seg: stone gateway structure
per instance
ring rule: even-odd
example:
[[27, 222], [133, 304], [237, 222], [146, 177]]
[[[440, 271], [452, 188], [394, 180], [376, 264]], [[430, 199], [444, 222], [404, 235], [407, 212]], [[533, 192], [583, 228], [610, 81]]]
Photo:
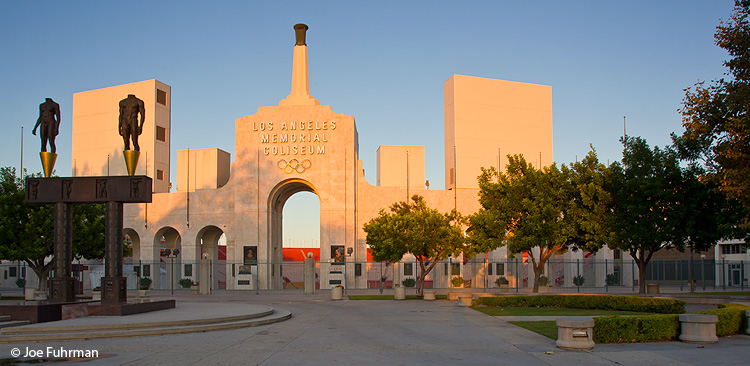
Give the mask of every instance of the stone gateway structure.
[[[167, 107], [161, 116], [147, 117], [142, 138], [150, 153], [138, 166], [148, 166], [146, 174], [154, 178], [153, 202], [125, 205], [124, 232], [132, 242], [134, 263], [141, 261], [140, 275], [152, 277], [159, 289], [157, 271], [145, 263], [159, 263], [161, 248], [180, 249], [181, 253], [175, 265], [166, 266], [167, 278], [199, 280], [198, 260], [219, 258], [219, 238], [224, 236], [226, 243], [226, 268], [211, 267], [212, 274], [225, 273], [227, 289], [278, 289], [283, 287], [282, 250], [282, 214], [285, 202], [296, 193], [305, 191], [316, 194], [320, 201], [320, 288], [342, 282], [353, 288], [366, 288], [367, 280], [358, 264], [368, 260], [363, 225], [392, 203], [416, 194], [424, 196], [428, 204], [444, 212], [456, 208], [465, 215], [479, 209], [476, 178], [481, 168], [501, 164], [506, 154], [523, 153], [530, 162], [548, 166], [552, 161], [551, 89], [545, 86], [455, 75], [446, 82], [446, 190], [428, 190], [424, 184], [424, 147], [382, 145], [378, 151], [378, 178], [384, 185], [371, 185], [365, 180], [358, 143], [358, 133], [354, 117], [336, 112], [309, 95], [306, 26], [296, 24], [291, 93], [276, 106], [259, 107], [256, 113], [235, 120], [235, 157], [232, 163], [229, 154], [218, 149], [178, 151], [177, 192], [169, 192], [169, 174], [154, 168], [154, 162], [170, 161], [163, 151], [169, 151], [169, 137], [168, 104], [159, 105], [159, 97], [169, 102], [169, 95], [159, 95], [170, 88], [161, 82], [149, 81], [110, 88], [77, 94], [78, 105], [74, 105], [74, 171], [100, 171], [102, 166], [81, 147], [87, 141], [75, 135], [76, 114], [83, 122], [87, 108], [99, 108], [102, 94], [113, 100], [112, 107], [128, 93], [137, 93], [146, 102], [146, 111]], [[96, 106], [88, 106], [87, 100], [96, 101]], [[217, 276], [213, 276], [213, 286], [217, 289]], [[408, 163], [410, 173], [400, 167]]]

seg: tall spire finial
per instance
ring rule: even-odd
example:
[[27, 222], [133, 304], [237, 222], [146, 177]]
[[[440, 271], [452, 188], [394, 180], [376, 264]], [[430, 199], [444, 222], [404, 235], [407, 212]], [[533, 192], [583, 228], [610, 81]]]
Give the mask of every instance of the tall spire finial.
[[308, 26], [300, 23], [294, 26], [296, 38], [296, 44], [294, 48], [293, 61], [292, 84], [291, 92], [288, 97], [280, 101], [279, 105], [320, 105], [319, 101], [310, 96], [309, 89], [309, 82], [306, 37], [306, 33]]

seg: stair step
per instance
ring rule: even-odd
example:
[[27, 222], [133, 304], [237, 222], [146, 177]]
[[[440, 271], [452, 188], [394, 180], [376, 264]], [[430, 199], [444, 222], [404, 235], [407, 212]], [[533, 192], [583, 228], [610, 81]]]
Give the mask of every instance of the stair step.
[[[287, 320], [292, 317], [291, 312], [284, 310], [272, 311], [272, 314], [236, 321], [226, 322], [226, 318], [219, 318], [209, 322], [201, 322], [197, 324], [183, 324], [179, 325], [169, 322], [161, 323], [145, 323], [126, 329], [117, 330], [112, 328], [106, 329], [88, 329], [88, 331], [74, 330], [70, 333], [44, 333], [42, 328], [14, 328], [27, 330], [22, 334], [0, 336], [0, 343], [37, 342], [42, 341], [78, 341], [92, 339], [121, 338], [193, 333], [237, 329], [271, 324]], [[29, 330], [34, 331], [33, 335]]]
[[4, 320], [6, 321], [0, 321], [0, 329], [5, 328], [22, 326], [31, 324], [28, 320], [18, 321]]

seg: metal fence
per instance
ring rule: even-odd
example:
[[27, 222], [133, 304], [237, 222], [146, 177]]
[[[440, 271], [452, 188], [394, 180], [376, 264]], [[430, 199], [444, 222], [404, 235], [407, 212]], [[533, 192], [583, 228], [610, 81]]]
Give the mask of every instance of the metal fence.
[[[206, 260], [202, 263], [181, 261], [177, 258], [165, 258], [159, 262], [125, 261], [123, 276], [127, 278], [128, 289], [136, 290], [144, 277], [151, 279], [151, 290], [188, 291], [191, 283], [210, 282], [212, 291], [235, 290], [263, 291], [268, 290], [302, 290], [304, 285], [304, 262], [265, 263], [261, 262], [248, 263]], [[501, 261], [476, 260], [468, 261], [451, 260], [437, 263], [425, 279], [425, 288], [441, 289], [464, 288], [491, 290], [529, 291], [534, 285], [534, 272], [531, 263], [517, 258]], [[633, 260], [614, 260], [596, 261], [585, 258], [573, 261], [550, 260], [545, 264], [540, 284], [540, 292], [571, 292], [597, 288], [604, 291], [638, 291], [638, 269]], [[713, 260], [694, 260], [691, 268], [688, 260], [654, 261], [649, 262], [646, 279], [647, 283], [689, 289], [691, 274], [697, 290], [709, 290], [746, 289], [750, 274], [750, 263], [745, 261]], [[419, 263], [412, 261], [403, 261], [398, 263], [372, 262], [316, 263], [315, 278], [316, 288], [323, 289], [342, 284], [346, 289], [391, 289], [397, 284], [407, 287], [413, 287], [421, 275]], [[0, 289], [5, 290], [36, 286], [36, 275], [25, 263], [4, 263], [0, 265]], [[76, 261], [73, 265], [73, 275], [76, 292], [80, 294], [97, 287], [104, 275], [105, 267], [102, 261]], [[508, 281], [506, 286], [502, 285], [501, 277]]]

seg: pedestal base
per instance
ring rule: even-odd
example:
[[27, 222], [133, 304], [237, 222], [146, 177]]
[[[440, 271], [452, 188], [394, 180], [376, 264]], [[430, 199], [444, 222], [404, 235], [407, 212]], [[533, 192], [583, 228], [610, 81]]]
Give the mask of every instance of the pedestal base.
[[129, 177], [130, 176], [134, 176], [139, 158], [140, 152], [135, 150], [124, 150], [123, 153]]
[[39, 152], [40, 158], [43, 168], [44, 176], [47, 178], [51, 177], [54, 170], [55, 160], [56, 162], [57, 155], [56, 153], [44, 152]]
[[56, 277], [52, 277], [49, 282], [49, 295], [48, 299], [52, 302], [71, 302], [75, 301], [74, 282], [72, 278]]
[[102, 304], [115, 304], [122, 303], [127, 301], [127, 279], [124, 277], [102, 277], [102, 296], [101, 300]]

